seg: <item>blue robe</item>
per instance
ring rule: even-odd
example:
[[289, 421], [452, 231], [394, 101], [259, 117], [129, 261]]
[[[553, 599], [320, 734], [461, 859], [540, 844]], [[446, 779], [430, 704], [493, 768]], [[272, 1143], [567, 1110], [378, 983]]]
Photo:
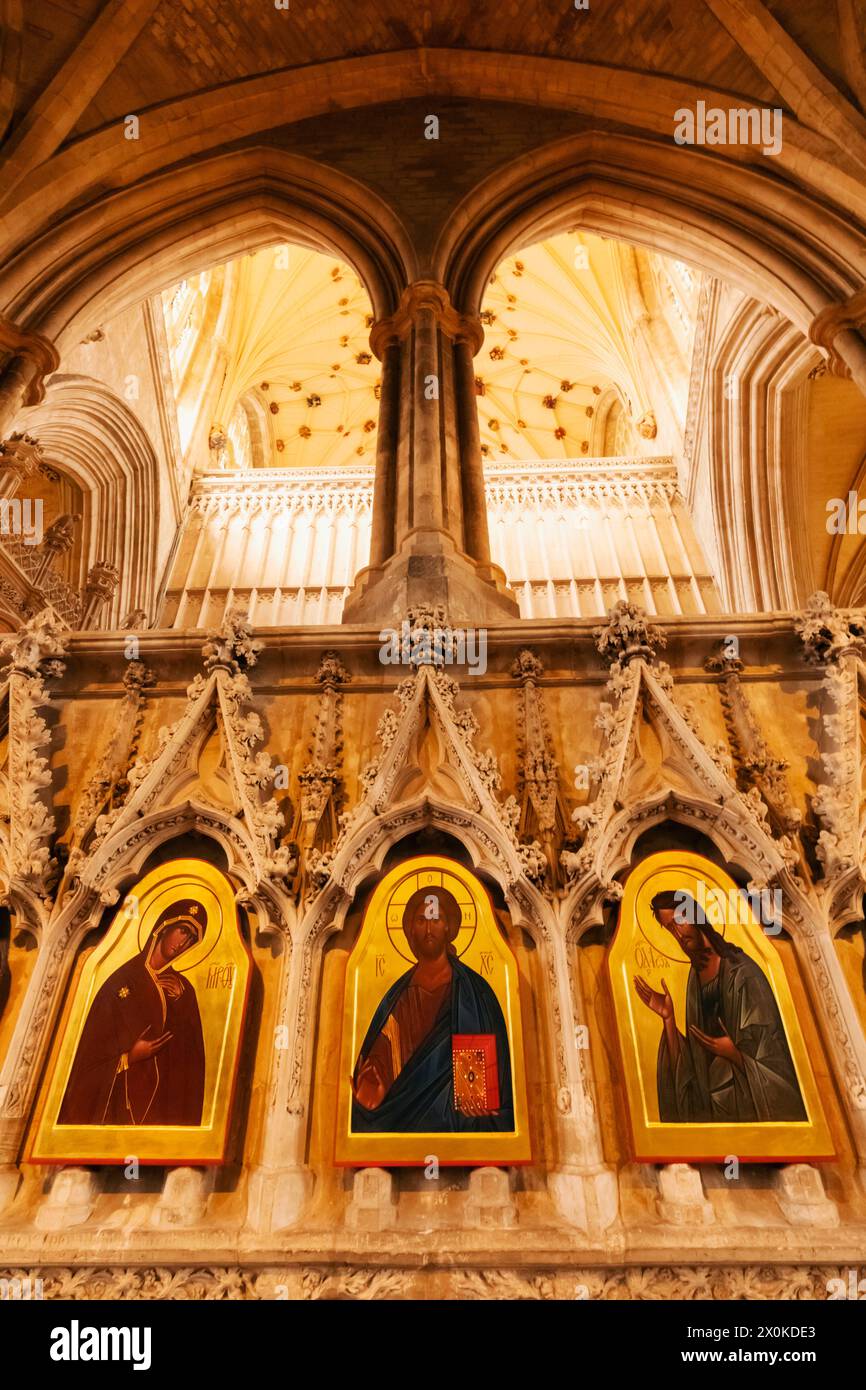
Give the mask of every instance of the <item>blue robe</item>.
[[[430, 1032], [405, 1064], [379, 1107], [370, 1111], [353, 1098], [351, 1124], [352, 1133], [438, 1132], [514, 1132], [514, 1116], [509, 1045], [504, 1017], [494, 991], [478, 973], [453, 958], [451, 989]], [[453, 1034], [494, 1034], [496, 1041], [500, 1107], [495, 1114], [469, 1116], [454, 1107], [452, 1040]], [[376, 1011], [362, 1045], [355, 1073], [369, 1054], [396, 1003], [412, 981], [414, 967], [398, 979], [385, 994]]]

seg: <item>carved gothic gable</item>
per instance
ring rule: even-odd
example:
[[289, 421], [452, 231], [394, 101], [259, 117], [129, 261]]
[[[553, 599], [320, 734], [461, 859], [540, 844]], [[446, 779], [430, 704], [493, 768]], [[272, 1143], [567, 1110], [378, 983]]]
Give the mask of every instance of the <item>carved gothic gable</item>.
[[460, 685], [440, 666], [421, 664], [394, 691], [400, 708], [386, 710], [378, 724], [379, 755], [362, 772], [363, 797], [341, 820], [341, 835], [327, 855], [313, 850], [307, 855], [307, 866], [315, 886], [322, 887], [352, 833], [364, 823], [405, 802], [415, 802], [424, 797], [466, 807], [491, 822], [513, 846], [523, 873], [538, 884], [544, 881], [549, 868], [539, 843], [521, 844], [517, 835], [521, 809], [513, 795], [501, 803], [497, 795], [502, 778], [494, 753], [478, 751], [474, 742], [479, 726], [471, 711], [456, 708]]
[[[794, 869], [800, 860], [798, 848], [789, 836], [774, 837], [766, 804], [756, 786], [742, 792], [735, 784], [731, 757], [727, 748], [707, 748], [688, 710], [677, 705], [671, 671], [654, 653], [662, 637], [632, 605], [621, 603], [612, 611], [610, 625], [598, 632], [598, 648], [611, 664], [610, 677], [597, 721], [604, 741], [601, 755], [593, 765], [596, 795], [572, 817], [583, 840], [579, 849], [563, 852], [562, 864], [572, 881], [609, 883], [610, 844], [625, 823], [656, 814], [659, 808], [688, 810], [733, 844], [739, 841], [748, 846], [750, 860], [761, 862], [768, 878]], [[653, 776], [648, 776], [650, 746], [655, 754]]]
[[[264, 733], [259, 715], [248, 707], [253, 696], [245, 669], [255, 664], [262, 643], [253, 641], [245, 618], [231, 614], [220, 632], [212, 633], [203, 650], [205, 670], [188, 686], [186, 707], [176, 722], [160, 731], [158, 749], [149, 756], [139, 756], [128, 770], [128, 793], [121, 803], [95, 820], [95, 836], [87, 851], [91, 856], [156, 809], [190, 801], [204, 809], [213, 808], [237, 818], [247, 829], [260, 879], [283, 878], [292, 870], [288, 848], [277, 843], [284, 819], [274, 797], [266, 795], [275, 774], [269, 757], [263, 749]], [[82, 877], [87, 878], [86, 860], [79, 866]]]

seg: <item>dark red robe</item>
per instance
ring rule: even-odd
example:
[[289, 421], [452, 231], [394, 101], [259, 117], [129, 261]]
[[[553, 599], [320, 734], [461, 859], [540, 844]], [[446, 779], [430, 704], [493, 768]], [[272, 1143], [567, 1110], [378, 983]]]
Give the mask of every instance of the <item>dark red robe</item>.
[[[161, 989], [145, 963], [151, 944], [112, 974], [100, 988], [88, 1014], [76, 1052], [58, 1118], [60, 1124], [93, 1125], [201, 1125], [205, 1074], [205, 1049], [195, 988], [181, 975], [168, 966], [160, 975], [181, 982], [182, 990], [176, 999]], [[169, 1031], [173, 1037], [153, 1057], [128, 1065], [128, 1053], [147, 1027], [147, 1038], [153, 1041]]]

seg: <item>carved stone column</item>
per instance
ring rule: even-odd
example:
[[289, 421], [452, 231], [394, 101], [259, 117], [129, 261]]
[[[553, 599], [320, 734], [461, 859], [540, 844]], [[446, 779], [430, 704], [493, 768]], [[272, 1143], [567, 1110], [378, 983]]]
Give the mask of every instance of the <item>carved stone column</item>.
[[517, 617], [518, 609], [500, 570], [490, 562], [472, 360], [484, 337], [480, 322], [456, 312], [443, 285], [422, 280], [406, 288], [397, 312], [373, 326], [370, 345], [383, 362], [380, 421], [373, 503], [373, 536], [370, 566], [360, 572], [344, 606], [344, 622], [390, 622], [419, 604], [443, 605], [451, 622], [474, 625]]
[[91, 627], [100, 609], [111, 600], [117, 588], [120, 576], [117, 568], [106, 562], [98, 562], [90, 568], [82, 595], [82, 607], [79, 626], [83, 629]]
[[55, 561], [71, 549], [75, 539], [75, 528], [81, 520], [80, 514], [62, 514], [46, 530], [36, 571], [33, 576], [33, 583], [39, 586], [47, 573], [53, 566]]
[[307, 1008], [318, 987], [318, 971], [312, 969], [311, 949], [287, 941], [284, 945], [274, 1046], [264, 1114], [262, 1148], [257, 1162], [250, 1172], [246, 1224], [253, 1230], [263, 1233], [282, 1231], [298, 1224], [311, 1197], [316, 1179], [306, 1164], [306, 1140], [308, 1119], [309, 1075], [312, 1065], [306, 1035]]
[[455, 376], [460, 440], [464, 530], [466, 550], [479, 564], [490, 567], [492, 572], [480, 431], [478, 417], [474, 359], [479, 347], [466, 336], [459, 336], [454, 345]]
[[9, 320], [0, 317], [0, 361], [6, 359], [0, 375], [0, 438], [6, 432], [22, 408], [38, 404], [44, 397], [44, 378], [58, 368], [60, 361], [59, 355], [53, 344], [43, 335], [22, 330]]

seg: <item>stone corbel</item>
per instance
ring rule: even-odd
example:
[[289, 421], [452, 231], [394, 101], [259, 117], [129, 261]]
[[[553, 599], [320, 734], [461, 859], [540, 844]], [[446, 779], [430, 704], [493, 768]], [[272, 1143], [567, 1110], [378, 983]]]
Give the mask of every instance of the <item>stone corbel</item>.
[[0, 377], [0, 437], [14, 420], [21, 409], [37, 405], [45, 396], [45, 378], [57, 370], [60, 364], [60, 356], [54, 344], [42, 334], [23, 329], [0, 315], [0, 356], [6, 357], [6, 365]]
[[850, 331], [860, 331], [866, 324], [866, 286], [844, 301], [828, 306], [814, 318], [809, 331], [810, 340], [826, 353], [828, 367], [831, 374], [846, 379], [852, 376], [851, 366], [836, 348], [836, 340], [840, 334]]

